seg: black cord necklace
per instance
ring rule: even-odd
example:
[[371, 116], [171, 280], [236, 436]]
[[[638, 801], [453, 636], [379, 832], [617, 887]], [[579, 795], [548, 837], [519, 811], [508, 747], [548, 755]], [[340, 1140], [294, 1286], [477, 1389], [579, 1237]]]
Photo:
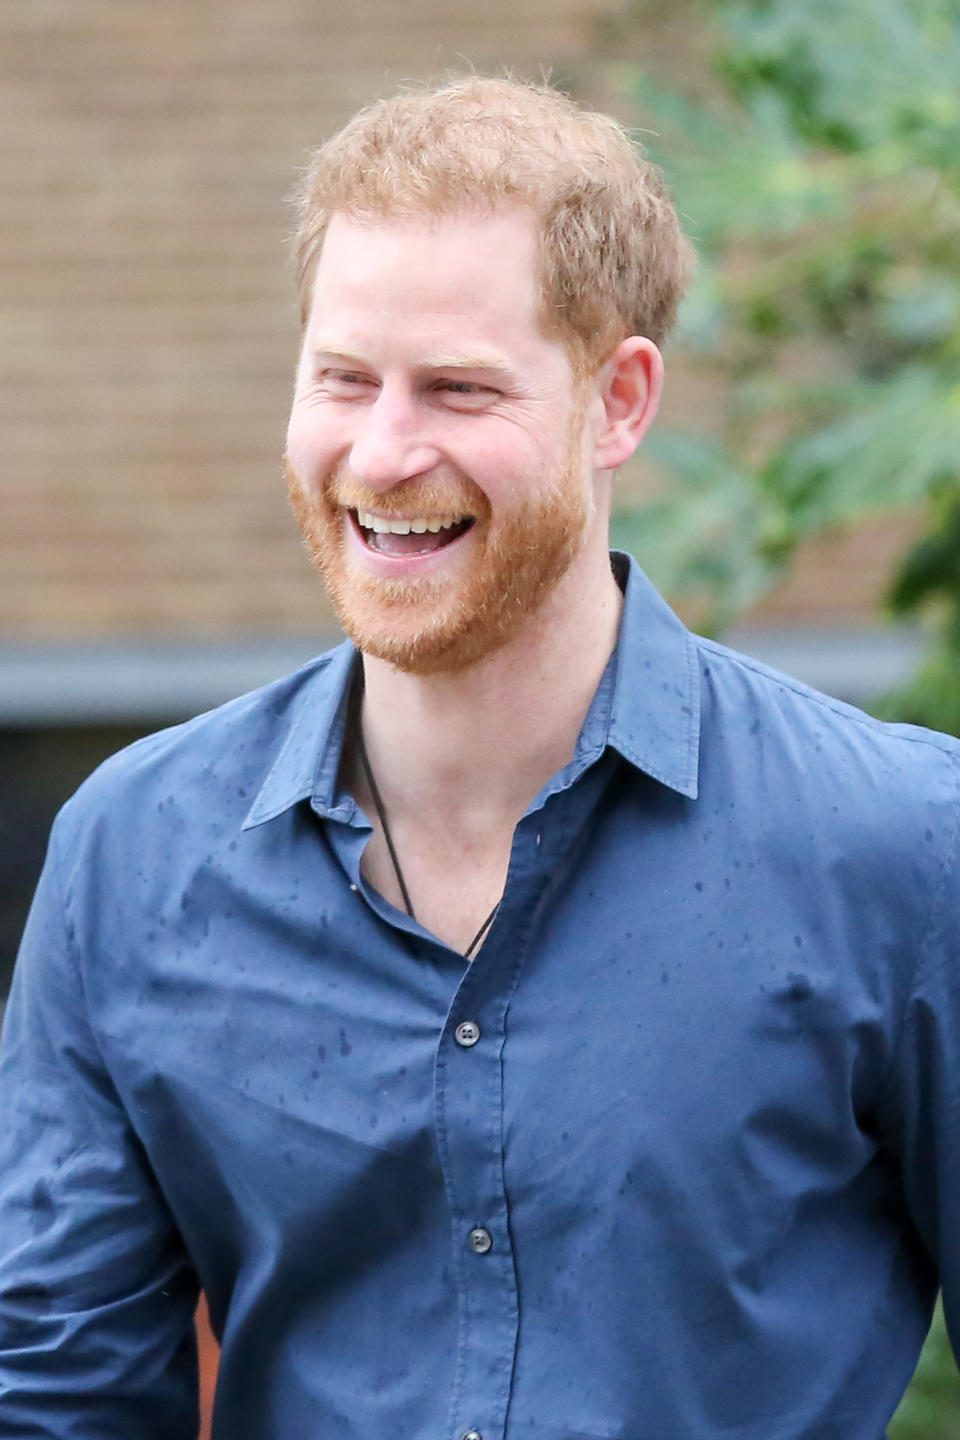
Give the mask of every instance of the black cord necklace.
[[[407, 913], [412, 919], [416, 918], [408, 890], [388, 823], [385, 809], [380, 791], [373, 774], [362, 733], [362, 728], [359, 721], [356, 726], [357, 743], [360, 757], [376, 810], [383, 832], [390, 858]], [[464, 953], [464, 958], [470, 959], [492, 924], [500, 905], [499, 900], [483, 923]]]

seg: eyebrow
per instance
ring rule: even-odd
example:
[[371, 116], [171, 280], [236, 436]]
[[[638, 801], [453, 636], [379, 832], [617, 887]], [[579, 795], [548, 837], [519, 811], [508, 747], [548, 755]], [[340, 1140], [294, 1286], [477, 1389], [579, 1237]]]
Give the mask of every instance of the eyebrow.
[[489, 354], [478, 353], [473, 355], [467, 354], [439, 354], [425, 357], [421, 368], [443, 370], [478, 370], [505, 374], [509, 373], [509, 368], [500, 357]]
[[[493, 354], [478, 352], [474, 354], [437, 354], [425, 356], [417, 368], [421, 370], [467, 370], [508, 375], [512, 373], [509, 366], [500, 357]], [[327, 356], [339, 362], [363, 368], [369, 363], [361, 357], [340, 350], [335, 343], [328, 343], [322, 336], [310, 345], [311, 354]]]

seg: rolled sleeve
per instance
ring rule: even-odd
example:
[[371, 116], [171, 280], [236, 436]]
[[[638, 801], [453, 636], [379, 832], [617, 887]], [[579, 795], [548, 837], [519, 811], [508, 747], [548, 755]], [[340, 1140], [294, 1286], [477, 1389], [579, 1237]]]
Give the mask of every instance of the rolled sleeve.
[[5, 1021], [0, 1062], [0, 1437], [54, 1437], [67, 1440], [194, 1440], [198, 1429], [196, 1351], [192, 1320], [198, 1285], [161, 1191], [111, 1080], [92, 1029], [61, 890], [55, 837], [25, 931]]

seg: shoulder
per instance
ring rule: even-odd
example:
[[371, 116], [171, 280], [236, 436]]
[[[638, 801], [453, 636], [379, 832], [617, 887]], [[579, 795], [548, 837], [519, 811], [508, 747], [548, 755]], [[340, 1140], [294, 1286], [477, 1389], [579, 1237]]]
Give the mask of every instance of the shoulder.
[[776, 811], [828, 812], [849, 828], [864, 824], [904, 836], [919, 823], [925, 830], [935, 812], [941, 837], [953, 834], [960, 795], [960, 740], [914, 725], [886, 723], [716, 642], [694, 637], [701, 670], [701, 763], [708, 773], [712, 765], [737, 776], [738, 785], [760, 789]]
[[904, 759], [912, 753], [921, 763], [926, 759], [935, 764], [945, 760], [951, 767], [960, 759], [960, 739], [919, 726], [881, 721], [855, 706], [828, 695], [761, 662], [717, 642], [698, 636], [693, 637], [700, 660], [704, 696], [716, 702], [715, 717], [734, 712], [741, 722], [750, 716], [759, 735], [765, 720], [774, 725], [784, 720], [809, 733], [887, 751]]
[[173, 727], [149, 735], [111, 756], [93, 772], [59, 813], [55, 829], [64, 855], [110, 837], [127, 846], [148, 832], [154, 837], [166, 831], [239, 828], [264, 780], [296, 737], [303, 736], [303, 747], [318, 748], [339, 700], [348, 659], [343, 645], [315, 659], [292, 674]]

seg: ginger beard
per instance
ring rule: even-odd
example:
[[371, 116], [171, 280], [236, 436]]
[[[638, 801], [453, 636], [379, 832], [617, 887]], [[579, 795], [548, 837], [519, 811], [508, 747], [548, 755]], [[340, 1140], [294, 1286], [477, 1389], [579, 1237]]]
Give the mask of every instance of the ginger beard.
[[[514, 638], [553, 591], [582, 547], [594, 508], [584, 480], [581, 439], [583, 411], [577, 405], [562, 463], [553, 477], [542, 480], [497, 519], [484, 492], [467, 478], [447, 481], [413, 480], [398, 484], [385, 494], [371, 491], [350, 474], [328, 476], [315, 490], [303, 485], [286, 458], [285, 467], [292, 505], [314, 564], [321, 575], [340, 624], [360, 651], [384, 660], [411, 674], [424, 675], [459, 672], [490, 656]], [[475, 518], [465, 542], [473, 550], [467, 565], [458, 560], [453, 573], [390, 580], [366, 573], [350, 563], [344, 509], [371, 511], [383, 516], [401, 518], [419, 514], [465, 514]]]

